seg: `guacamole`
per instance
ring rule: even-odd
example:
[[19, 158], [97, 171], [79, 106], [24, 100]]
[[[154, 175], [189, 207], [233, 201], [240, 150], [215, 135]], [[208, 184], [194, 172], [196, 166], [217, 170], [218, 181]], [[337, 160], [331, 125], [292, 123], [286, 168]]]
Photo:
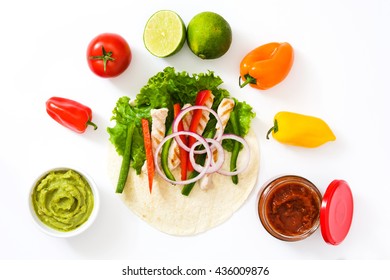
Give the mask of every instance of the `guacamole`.
[[52, 171], [46, 175], [43, 179], [38, 182], [33, 191], [32, 196], [32, 200], [35, 212], [41, 221], [48, 226], [56, 230], [66, 232], [71, 231], [76, 229], [86, 222], [91, 214], [94, 206], [94, 200], [91, 188], [86, 179], [80, 174], [73, 170], [59, 170], [57, 171]]

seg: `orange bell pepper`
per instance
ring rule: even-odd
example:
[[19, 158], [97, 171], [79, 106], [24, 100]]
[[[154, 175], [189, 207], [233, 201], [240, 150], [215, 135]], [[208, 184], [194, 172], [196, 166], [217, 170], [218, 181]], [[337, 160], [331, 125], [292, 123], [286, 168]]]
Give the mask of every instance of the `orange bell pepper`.
[[[273, 42], [258, 47], [247, 54], [240, 63], [240, 81], [239, 83], [241, 88], [248, 84], [252, 87], [262, 90], [268, 89], [278, 84], [286, 78], [292, 66], [294, 58], [294, 52], [292, 47], [288, 42], [281, 43]], [[241, 78], [245, 82], [241, 84]]]

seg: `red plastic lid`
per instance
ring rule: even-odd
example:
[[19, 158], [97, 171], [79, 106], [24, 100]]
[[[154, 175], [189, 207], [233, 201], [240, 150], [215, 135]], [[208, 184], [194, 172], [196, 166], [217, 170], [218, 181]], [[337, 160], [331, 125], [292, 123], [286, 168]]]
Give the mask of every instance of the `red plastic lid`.
[[334, 180], [328, 187], [323, 197], [320, 215], [321, 231], [323, 237], [326, 242], [333, 245], [338, 245], [344, 240], [348, 233], [352, 222], [353, 212], [353, 198], [352, 193], [347, 183], [342, 180]]

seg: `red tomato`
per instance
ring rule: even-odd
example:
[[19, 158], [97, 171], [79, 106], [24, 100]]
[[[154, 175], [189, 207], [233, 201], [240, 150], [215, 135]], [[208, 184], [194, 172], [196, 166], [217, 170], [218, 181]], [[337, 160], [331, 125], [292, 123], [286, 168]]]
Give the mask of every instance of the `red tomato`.
[[89, 44], [87, 50], [87, 58], [88, 64], [91, 70], [97, 75], [101, 77], [108, 78], [115, 77], [119, 75], [125, 71], [128, 67], [131, 61], [132, 57], [131, 49], [125, 39], [119, 35], [111, 33], [103, 33], [94, 38]]

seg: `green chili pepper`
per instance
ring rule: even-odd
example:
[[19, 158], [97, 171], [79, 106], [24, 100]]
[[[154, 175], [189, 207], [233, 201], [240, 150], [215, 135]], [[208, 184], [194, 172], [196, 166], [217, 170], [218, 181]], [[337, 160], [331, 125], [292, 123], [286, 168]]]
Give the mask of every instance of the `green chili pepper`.
[[128, 126], [126, 138], [126, 144], [123, 156], [119, 177], [116, 190], [116, 193], [122, 193], [126, 183], [130, 167], [131, 156], [132, 144], [133, 136], [135, 127], [134, 123], [130, 123]]

